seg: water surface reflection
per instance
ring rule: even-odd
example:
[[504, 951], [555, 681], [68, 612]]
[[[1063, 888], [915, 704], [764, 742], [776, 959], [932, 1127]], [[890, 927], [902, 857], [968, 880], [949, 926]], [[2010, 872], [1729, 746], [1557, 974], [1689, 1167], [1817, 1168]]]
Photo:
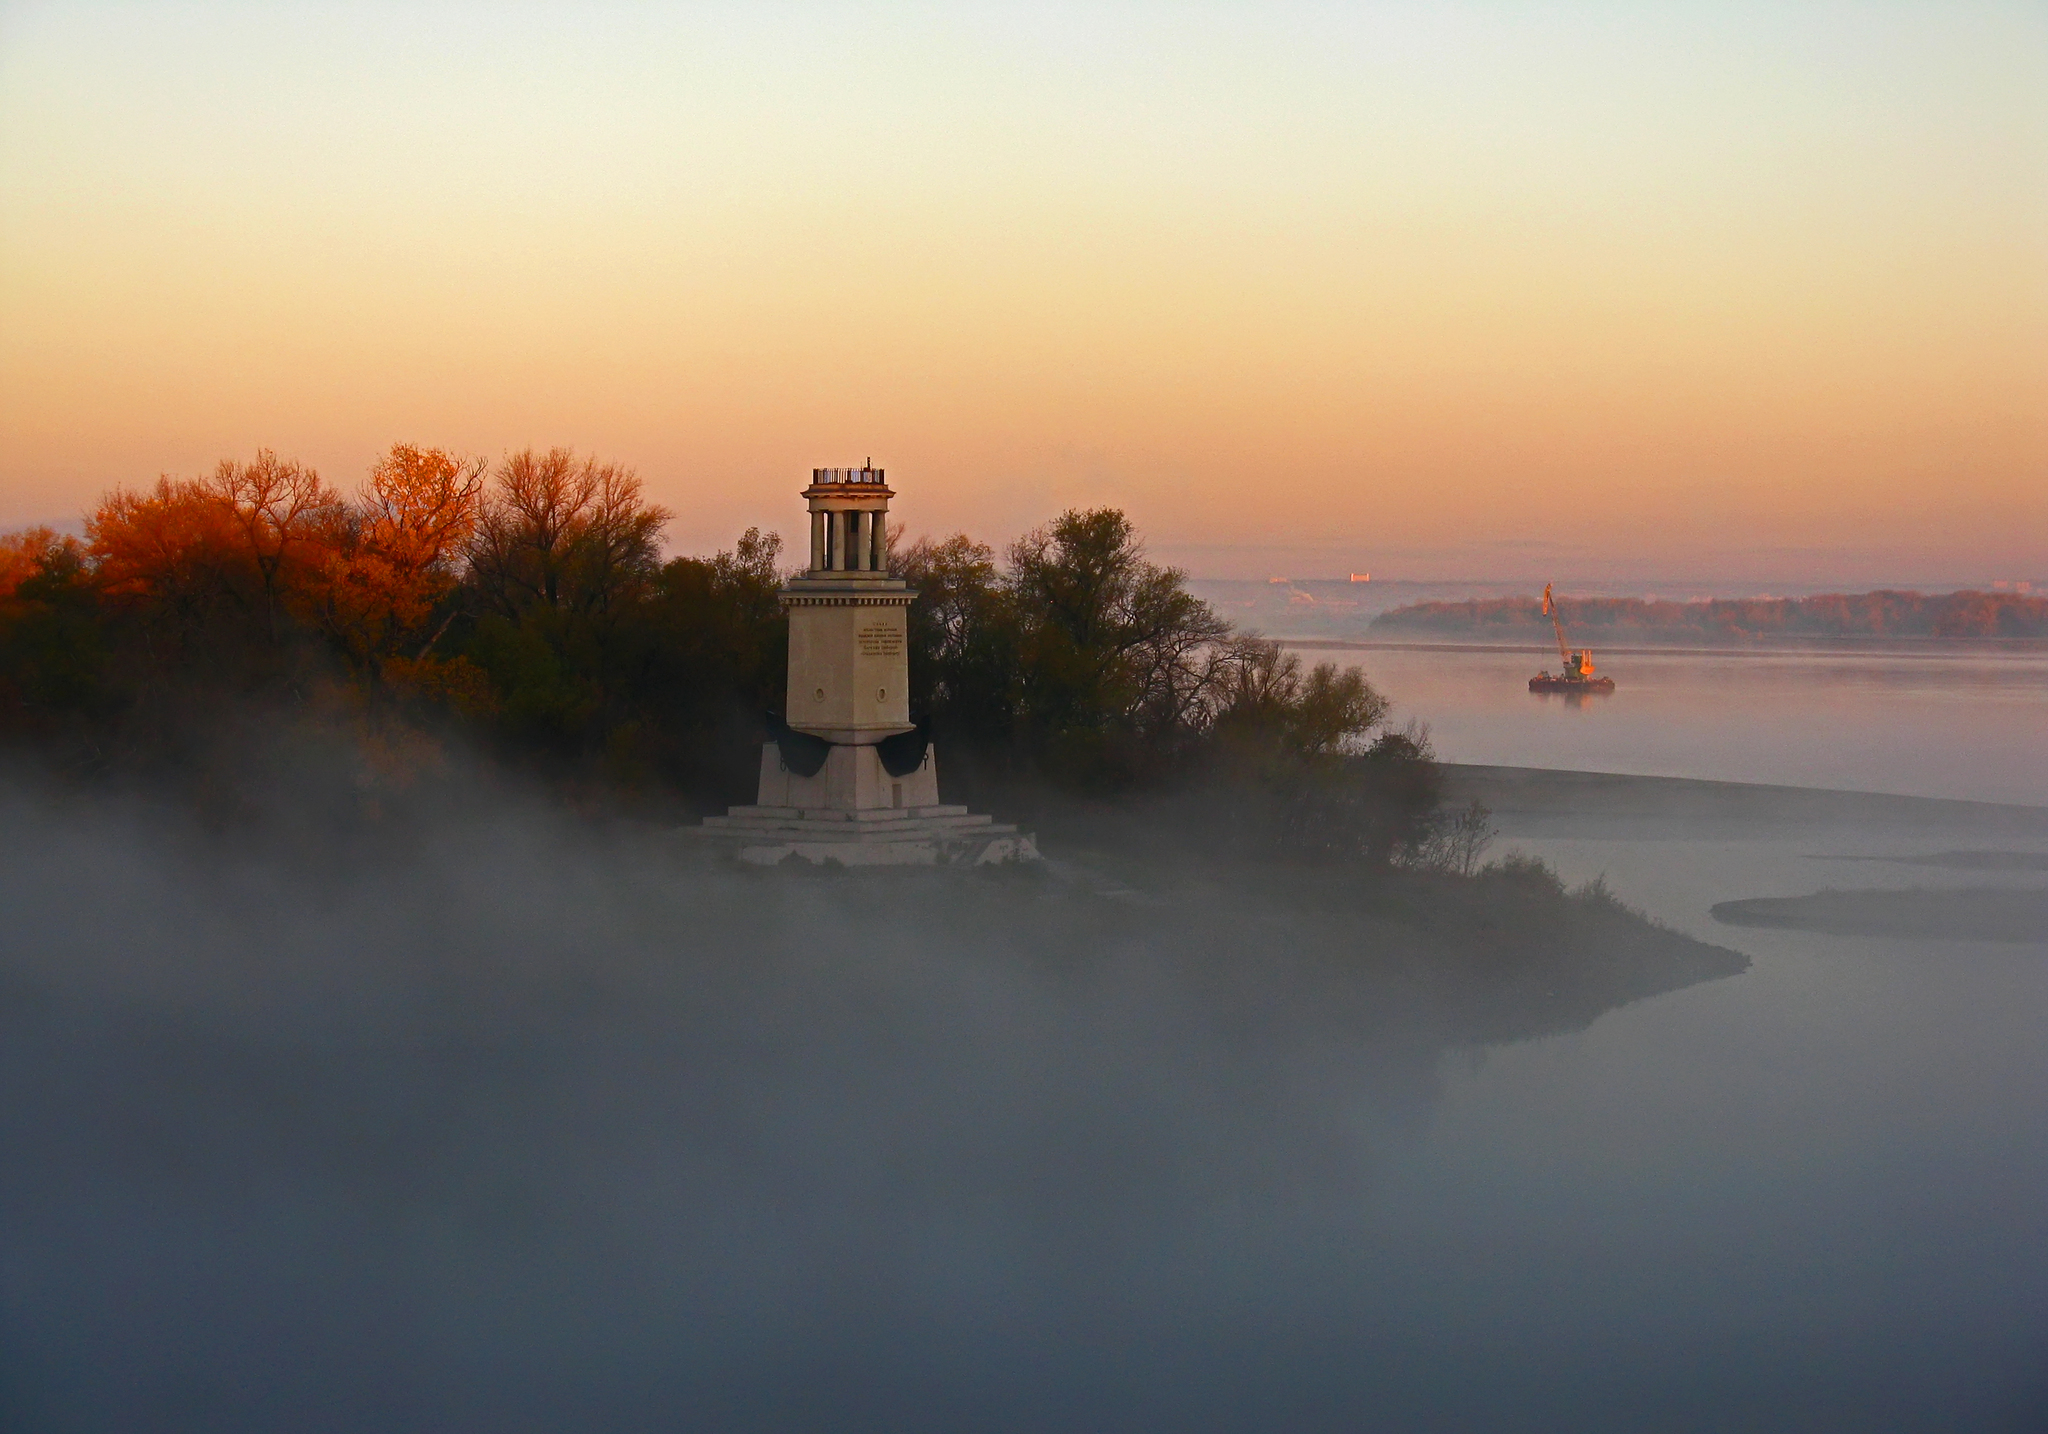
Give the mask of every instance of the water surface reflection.
[[1528, 693], [1526, 679], [1546, 663], [1546, 653], [1441, 647], [1304, 652], [1304, 658], [1357, 663], [1396, 701], [1398, 717], [1426, 722], [1446, 760], [1862, 790], [2048, 805], [2048, 654], [1805, 652], [1597, 653], [1601, 671], [1617, 677], [1618, 690], [1610, 697], [1574, 701]]

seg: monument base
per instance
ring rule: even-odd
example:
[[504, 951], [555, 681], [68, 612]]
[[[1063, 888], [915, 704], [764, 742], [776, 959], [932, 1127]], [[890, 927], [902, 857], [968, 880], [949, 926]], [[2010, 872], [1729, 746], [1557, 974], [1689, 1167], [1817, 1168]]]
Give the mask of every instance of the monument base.
[[887, 773], [872, 746], [834, 746], [818, 773], [808, 778], [787, 769], [774, 742], [764, 744], [759, 804], [733, 807], [687, 831], [696, 838], [729, 847], [743, 863], [772, 866], [793, 859], [813, 865], [870, 866], [982, 866], [1040, 859], [1033, 837], [962, 806], [939, 804], [934, 762], [928, 750], [922, 767], [900, 778]]
[[848, 812], [760, 806], [733, 806], [727, 815], [710, 817], [691, 831], [700, 838], [732, 847], [738, 860], [755, 865], [776, 865], [793, 858], [813, 865], [870, 866], [981, 866], [1039, 859], [1033, 837], [958, 805]]

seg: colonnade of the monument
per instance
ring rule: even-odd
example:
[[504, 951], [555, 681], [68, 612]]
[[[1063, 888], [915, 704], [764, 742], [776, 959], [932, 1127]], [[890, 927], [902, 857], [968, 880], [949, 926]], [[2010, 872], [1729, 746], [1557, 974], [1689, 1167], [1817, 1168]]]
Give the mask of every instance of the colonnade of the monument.
[[846, 511], [814, 511], [811, 515], [810, 571], [887, 571], [886, 511], [850, 510]]

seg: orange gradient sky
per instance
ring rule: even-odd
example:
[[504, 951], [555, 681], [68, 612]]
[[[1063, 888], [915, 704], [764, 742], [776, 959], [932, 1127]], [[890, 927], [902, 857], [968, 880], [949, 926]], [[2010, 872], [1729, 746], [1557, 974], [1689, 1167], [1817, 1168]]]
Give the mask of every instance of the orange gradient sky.
[[670, 508], [678, 551], [724, 546], [749, 523], [793, 531], [806, 470], [870, 457], [888, 467], [911, 531], [966, 529], [997, 542], [1071, 504], [1122, 504], [1162, 555], [1207, 576], [1330, 575], [1963, 582], [2048, 575], [2048, 9], [2037, 4], [932, 7], [0, 4], [0, 524], [72, 519], [102, 491], [274, 446], [349, 487], [394, 439], [486, 452], [559, 443], [629, 462]]

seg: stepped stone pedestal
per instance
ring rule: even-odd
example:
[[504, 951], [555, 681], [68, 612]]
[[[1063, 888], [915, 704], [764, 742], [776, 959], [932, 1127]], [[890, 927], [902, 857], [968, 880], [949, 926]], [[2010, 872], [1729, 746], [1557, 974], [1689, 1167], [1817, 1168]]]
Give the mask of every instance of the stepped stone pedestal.
[[906, 613], [916, 594], [887, 570], [887, 489], [880, 469], [815, 469], [810, 487], [811, 545], [809, 569], [782, 589], [781, 600], [790, 622], [787, 698], [778, 739], [764, 743], [757, 804], [736, 807], [689, 830], [696, 838], [731, 848], [743, 862], [769, 866], [790, 860], [851, 866], [932, 865], [979, 866], [1039, 858], [1034, 839], [1013, 827], [940, 801], [934, 755], [908, 713]]
[[851, 812], [754, 805], [733, 807], [726, 816], [709, 817], [698, 830], [703, 837], [733, 844], [740, 861], [758, 865], [777, 865], [789, 860], [847, 866], [980, 866], [1039, 859], [1033, 837], [986, 815], [970, 814], [963, 805], [943, 805]]
[[873, 745], [834, 746], [817, 775], [805, 777], [787, 768], [776, 742], [764, 743], [758, 804], [731, 807], [726, 815], [709, 817], [695, 831], [700, 837], [733, 846], [740, 861], [771, 866], [790, 859], [850, 866], [915, 865], [986, 865], [1038, 858], [1035, 841], [1012, 825], [939, 801], [934, 761], [929, 751], [919, 769], [899, 779], [887, 772]]

